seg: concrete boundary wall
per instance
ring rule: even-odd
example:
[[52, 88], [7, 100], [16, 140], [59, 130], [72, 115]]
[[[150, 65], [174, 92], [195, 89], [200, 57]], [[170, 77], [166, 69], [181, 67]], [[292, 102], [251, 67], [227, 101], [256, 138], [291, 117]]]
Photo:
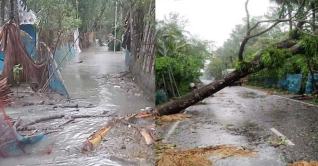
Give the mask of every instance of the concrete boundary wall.
[[133, 77], [135, 78], [134, 81], [149, 98], [154, 104], [155, 102], [155, 74], [156, 73], [143, 70], [143, 64], [139, 62], [139, 60], [136, 61], [133, 57], [134, 56], [130, 56], [130, 69], [129, 69], [132, 76]]

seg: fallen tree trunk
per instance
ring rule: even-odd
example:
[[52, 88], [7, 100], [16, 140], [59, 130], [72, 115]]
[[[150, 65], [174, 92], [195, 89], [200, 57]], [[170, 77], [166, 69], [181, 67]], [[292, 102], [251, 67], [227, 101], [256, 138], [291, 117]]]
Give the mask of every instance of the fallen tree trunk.
[[[258, 72], [264, 69], [265, 66], [261, 59], [263, 54], [259, 53], [251, 62], [244, 62], [244, 67], [240, 70], [236, 70], [234, 71], [226, 77], [222, 79], [213, 82], [198, 89], [179, 98], [173, 101], [168, 102], [158, 106], [157, 105], [156, 112], [159, 116], [179, 113], [180, 112], [189, 107], [210, 96], [226, 87], [230, 85], [241, 78], [243, 78], [250, 74]], [[275, 47], [278, 49], [289, 49], [292, 54], [290, 55], [286, 55], [286, 58], [290, 58], [293, 55], [295, 55], [303, 51], [301, 48], [301, 42], [298, 43], [290, 39], [288, 39], [276, 44]]]

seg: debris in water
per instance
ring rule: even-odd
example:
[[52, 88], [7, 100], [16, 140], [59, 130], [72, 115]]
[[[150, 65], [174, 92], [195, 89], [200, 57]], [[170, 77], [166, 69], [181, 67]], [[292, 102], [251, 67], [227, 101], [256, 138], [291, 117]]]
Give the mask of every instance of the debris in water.
[[52, 151], [52, 145], [50, 146], [45, 150], [45, 154], [50, 154]]
[[173, 114], [171, 115], [166, 115], [159, 117], [156, 119], [156, 123], [160, 125], [164, 125], [172, 123], [177, 121], [181, 121], [187, 119], [187, 115], [185, 114]]

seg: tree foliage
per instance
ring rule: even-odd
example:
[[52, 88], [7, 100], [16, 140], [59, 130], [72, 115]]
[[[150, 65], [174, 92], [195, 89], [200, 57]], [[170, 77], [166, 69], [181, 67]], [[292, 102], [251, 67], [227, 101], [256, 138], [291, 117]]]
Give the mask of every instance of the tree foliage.
[[[294, 74], [300, 73], [306, 76], [310, 73], [310, 69], [313, 71], [317, 71], [318, 67], [317, 54], [317, 37], [315, 33], [315, 26], [317, 26], [317, 22], [315, 17], [313, 17], [313, 11], [312, 4], [315, 1], [281, 1], [277, 0], [272, 2], [274, 2], [278, 5], [269, 9], [268, 13], [261, 17], [254, 17], [250, 19], [249, 23], [252, 27], [259, 22], [265, 20], [271, 20], [286, 19], [280, 23], [276, 25], [264, 34], [251, 38], [244, 47], [243, 57], [246, 62], [250, 61], [255, 57], [261, 53], [262, 57], [261, 59], [265, 65], [266, 69], [251, 75], [250, 78], [255, 79], [269, 77], [284, 78], [287, 73]], [[216, 50], [207, 71], [208, 73], [216, 78], [222, 78], [221, 71], [227, 68], [231, 68], [244, 69], [244, 63], [238, 60], [239, 49], [242, 41], [246, 36], [247, 22], [245, 17], [244, 23], [236, 26], [230, 35], [230, 37], [221, 47]], [[301, 54], [297, 55], [287, 59], [286, 57], [289, 57], [290, 51], [285, 49], [278, 49], [272, 46], [271, 45], [289, 37], [297, 39], [296, 36], [299, 36], [297, 40], [302, 40], [302, 47], [306, 50]], [[251, 33], [251, 35], [256, 34], [269, 28], [271, 24], [267, 25], [259, 24]], [[303, 19], [305, 22], [300, 26], [299, 26]], [[289, 27], [291, 22], [293, 27]], [[293, 15], [289, 15], [289, 13], [293, 13]], [[297, 31], [297, 35], [293, 34]], [[249, 71], [253, 69], [245, 69]]]
[[212, 43], [209, 41], [204, 41], [192, 36], [184, 30], [188, 20], [181, 19], [178, 14], [170, 14], [169, 18], [165, 18], [165, 20], [158, 22], [156, 32], [157, 41], [156, 58], [156, 84], [157, 88], [165, 88], [171, 93], [178, 91], [182, 94], [188, 92], [189, 83], [197, 81], [202, 74], [200, 70], [204, 68], [204, 62], [211, 54], [208, 50]]

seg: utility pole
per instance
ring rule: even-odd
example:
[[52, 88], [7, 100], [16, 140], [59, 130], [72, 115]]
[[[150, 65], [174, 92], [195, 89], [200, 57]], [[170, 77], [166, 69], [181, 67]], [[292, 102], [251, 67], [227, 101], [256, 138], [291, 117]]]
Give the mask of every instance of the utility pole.
[[114, 36], [115, 34], [114, 38], [115, 36], [114, 43], [114, 52], [116, 52], [116, 41], [117, 37], [116, 39], [116, 34], [117, 26], [116, 28], [117, 24], [116, 26], [117, 18], [117, 0], [116, 0], [116, 4], [115, 15], [115, 29]]

